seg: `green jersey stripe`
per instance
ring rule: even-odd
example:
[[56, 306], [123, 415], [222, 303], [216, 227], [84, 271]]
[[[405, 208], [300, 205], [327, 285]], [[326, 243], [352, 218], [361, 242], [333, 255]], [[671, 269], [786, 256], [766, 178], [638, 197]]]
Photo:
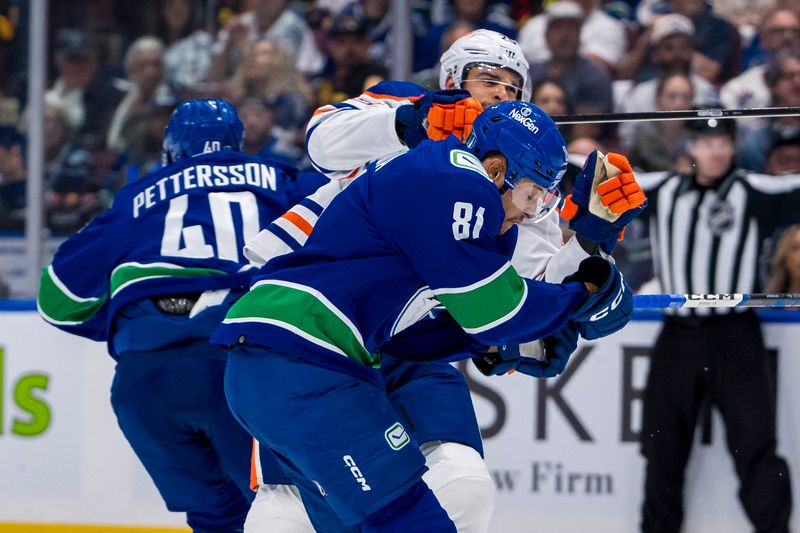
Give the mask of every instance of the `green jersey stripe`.
[[435, 290], [434, 293], [438, 295], [443, 294], [457, 294], [471, 292], [491, 283], [498, 278], [506, 274], [509, 269], [514, 269], [510, 262], [507, 262], [496, 271], [489, 276], [467, 286], [454, 288], [440, 288]]
[[131, 262], [121, 264], [112, 271], [110, 283], [111, 287], [111, 296], [114, 297], [118, 292], [132, 284], [149, 279], [164, 277], [194, 277], [218, 275], [226, 274], [225, 272], [218, 269], [185, 267], [168, 263], [142, 263]]
[[519, 310], [526, 300], [527, 294], [527, 285], [508, 262], [504, 267], [485, 279], [466, 287], [453, 289], [439, 289], [434, 291], [440, 301], [447, 309], [459, 324], [469, 333], [477, 333], [490, 329], [511, 319]]
[[352, 322], [324, 296], [313, 288], [290, 282], [274, 280], [263, 280], [254, 285], [251, 290], [231, 307], [223, 323], [248, 322], [268, 323], [288, 330], [316, 344], [327, 348], [334, 347], [333, 351], [347, 356], [364, 364], [378, 367], [379, 357], [368, 352], [364, 345], [361, 334]]
[[105, 303], [106, 298], [91, 297], [87, 298], [77, 296], [64, 285], [50, 265], [42, 270], [39, 291], [37, 297], [37, 307], [41, 315], [49, 322], [59, 325], [78, 325], [90, 319]]

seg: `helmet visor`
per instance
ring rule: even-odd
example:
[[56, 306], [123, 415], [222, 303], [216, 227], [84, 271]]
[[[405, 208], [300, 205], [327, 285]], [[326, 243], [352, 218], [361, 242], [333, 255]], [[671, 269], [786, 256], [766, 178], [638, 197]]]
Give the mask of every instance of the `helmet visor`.
[[464, 68], [461, 82], [462, 86], [466, 82], [472, 82], [486, 86], [488, 88], [495, 88], [501, 86], [508, 90], [513, 91], [517, 100], [521, 99], [523, 92], [523, 80], [520, 74], [509, 68], [500, 65], [485, 63], [471, 63]]
[[550, 190], [546, 189], [526, 178], [522, 178], [513, 185], [506, 181], [511, 197], [512, 204], [519, 209], [530, 219], [534, 222], [538, 222], [545, 219], [559, 204], [561, 196], [557, 186]]

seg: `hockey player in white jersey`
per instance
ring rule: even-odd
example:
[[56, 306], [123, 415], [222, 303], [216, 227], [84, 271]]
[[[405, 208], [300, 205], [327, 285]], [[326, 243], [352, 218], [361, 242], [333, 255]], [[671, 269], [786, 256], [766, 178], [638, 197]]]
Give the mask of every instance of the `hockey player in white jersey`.
[[[430, 94], [417, 85], [404, 82], [382, 82], [356, 98], [317, 109], [307, 128], [308, 151], [314, 165], [331, 178], [332, 182], [301, 202], [247, 245], [246, 254], [253, 261], [261, 263], [303, 245], [318, 217], [338, 192], [359, 175], [369, 161], [413, 148], [427, 138], [438, 140], [454, 134], [464, 141], [480, 109], [506, 100], [528, 100], [530, 96], [528, 65], [515, 41], [491, 31], [478, 30], [460, 39], [442, 56], [441, 90]], [[418, 403], [411, 402], [416, 409], [407, 414], [415, 428], [431, 427], [420, 440], [429, 470], [424, 478], [460, 531], [479, 532], [487, 530], [493, 506], [493, 483], [481, 455], [480, 444], [458, 436], [465, 431], [462, 419], [433, 416]], [[600, 240], [614, 242], [621, 225], [618, 215], [610, 216], [618, 226], [605, 228], [613, 233], [613, 239], [572, 239], [563, 247], [557, 216], [548, 217], [546, 209], [540, 219], [527, 221], [520, 226], [513, 262], [520, 274], [529, 277], [545, 277], [549, 281], [559, 281], [576, 270], [579, 263], [598, 249]], [[250, 511], [247, 532], [260, 533], [275, 525], [269, 521], [271, 507], [279, 504], [282, 493], [263, 485]], [[483, 373], [502, 374], [517, 366], [518, 356], [488, 356], [475, 361]], [[418, 380], [426, 386], [426, 397], [435, 399], [437, 391], [466, 386], [464, 382], [441, 384], [425, 375]], [[543, 378], [563, 372], [567, 357], [555, 357], [540, 371]], [[596, 166], [604, 168], [595, 155], [583, 179], [593, 183]], [[447, 407], [451, 413], [473, 408], [468, 402]], [[630, 167], [617, 158], [620, 167], [612, 171], [630, 176]], [[413, 379], [397, 384], [399, 392], [408, 387]], [[636, 191], [628, 187], [626, 194], [630, 198]], [[443, 363], [424, 363], [428, 365], [450, 366]], [[558, 199], [551, 199], [551, 207], [555, 207]], [[409, 398], [400, 394], [400, 403]], [[399, 365], [416, 366], [402, 361]]]

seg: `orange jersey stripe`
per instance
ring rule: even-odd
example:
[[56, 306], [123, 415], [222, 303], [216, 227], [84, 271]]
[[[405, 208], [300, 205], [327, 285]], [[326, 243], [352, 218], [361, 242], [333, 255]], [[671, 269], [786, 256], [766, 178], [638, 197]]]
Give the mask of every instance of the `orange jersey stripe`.
[[360, 171], [362, 167], [358, 167], [355, 169], [349, 174], [345, 177], [343, 178], [339, 178], [339, 181], [343, 180], [347, 180], [352, 178], [356, 176], [356, 174]]
[[294, 212], [290, 211], [281, 216], [293, 224], [304, 233], [308, 236], [310, 235], [314, 227], [298, 214]]
[[259, 459], [257, 455], [257, 451], [258, 443], [254, 437], [252, 440], [251, 462], [250, 469], [250, 486], [251, 490], [256, 491], [258, 490], [259, 484], [257, 467], [257, 463]]
[[411, 102], [421, 99], [424, 95], [417, 96], [411, 97], [405, 96], [403, 97], [386, 94], [372, 93], [374, 92], [366, 91], [362, 94], [378, 99], [386, 99], [400, 101], [404, 100], [413, 101]]
[[317, 109], [314, 111], [312, 116], [315, 116], [335, 110], [336, 108], [329, 107], [325, 106], [327, 107], [322, 107]]

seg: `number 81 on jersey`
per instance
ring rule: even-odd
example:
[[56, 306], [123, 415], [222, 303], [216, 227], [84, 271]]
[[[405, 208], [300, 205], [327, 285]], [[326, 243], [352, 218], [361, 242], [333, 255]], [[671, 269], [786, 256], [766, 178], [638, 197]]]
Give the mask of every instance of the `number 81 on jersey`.
[[474, 224], [473, 219], [474, 206], [470, 203], [462, 202], [455, 202], [453, 212], [453, 217], [454, 221], [452, 225], [453, 235], [456, 240], [471, 238], [477, 239], [484, 222], [484, 207], [479, 207], [475, 213]]

